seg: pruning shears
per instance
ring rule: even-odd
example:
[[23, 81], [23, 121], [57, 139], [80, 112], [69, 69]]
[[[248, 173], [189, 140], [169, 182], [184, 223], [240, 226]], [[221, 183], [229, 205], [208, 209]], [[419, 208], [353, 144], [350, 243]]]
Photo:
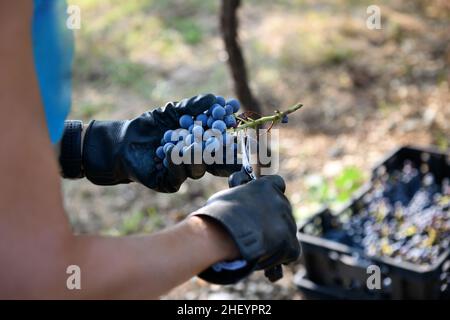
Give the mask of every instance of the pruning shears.
[[[245, 184], [253, 180], [257, 179], [250, 161], [250, 149], [249, 138], [242, 134], [241, 137], [242, 161], [242, 166], [241, 171], [230, 176], [228, 183], [230, 188], [235, 187], [239, 185]], [[275, 282], [283, 277], [283, 271], [281, 265], [277, 265], [275, 266], [264, 270], [265, 275], [271, 282]]]

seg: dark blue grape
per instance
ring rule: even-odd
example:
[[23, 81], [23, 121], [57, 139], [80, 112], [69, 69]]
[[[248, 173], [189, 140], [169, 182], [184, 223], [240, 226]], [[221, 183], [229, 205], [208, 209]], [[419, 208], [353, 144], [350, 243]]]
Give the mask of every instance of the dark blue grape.
[[180, 117], [179, 122], [181, 128], [187, 129], [193, 124], [193, 120], [191, 116], [187, 115], [184, 115]]
[[240, 108], [240, 104], [238, 100], [234, 99], [231, 99], [226, 102], [227, 105], [231, 105], [233, 108], [233, 113], [234, 113], [238, 112]]
[[165, 158], [165, 154], [163, 146], [159, 146], [156, 150], [156, 154], [158, 158], [163, 159]]
[[224, 97], [220, 96], [216, 96], [216, 103], [222, 106], [226, 106], [225, 105], [226, 102]]
[[227, 127], [229, 128], [236, 127], [237, 124], [236, 119], [233, 115], [227, 115], [224, 119], [224, 121]]
[[212, 111], [212, 116], [214, 120], [222, 120], [226, 114], [226, 112], [224, 108], [220, 106], [216, 106]]
[[213, 112], [215, 108], [219, 107], [223, 107], [219, 104], [216, 103], [212, 105], [209, 109], [210, 113], [209, 111], [209, 116], [212, 116], [212, 112]]
[[212, 128], [212, 125], [214, 121], [214, 119], [210, 116], [207, 121], [207, 124], [208, 128]]
[[166, 155], [167, 155], [170, 150], [169, 149], [175, 146], [172, 142], [170, 142], [166, 143], [163, 147], [163, 150]]
[[227, 115], [231, 115], [234, 113], [234, 109], [233, 106], [229, 105], [227, 105], [226, 104], [225, 109]]
[[200, 114], [196, 117], [196, 121], [201, 122], [202, 124], [202, 126], [207, 126], [208, 116], [205, 114]]
[[281, 122], [284, 123], [288, 123], [288, 115], [284, 115], [282, 118]]
[[212, 128], [217, 130], [221, 132], [227, 131], [226, 130], [227, 127], [224, 121], [220, 120], [216, 120], [212, 125]]
[[163, 138], [165, 143], [170, 142], [172, 142], [173, 130], [168, 130], [164, 133], [164, 137]]

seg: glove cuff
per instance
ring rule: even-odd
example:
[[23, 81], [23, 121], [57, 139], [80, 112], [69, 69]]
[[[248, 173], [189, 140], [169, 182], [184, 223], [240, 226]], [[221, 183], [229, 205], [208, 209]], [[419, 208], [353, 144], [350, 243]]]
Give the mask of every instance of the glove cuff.
[[120, 150], [122, 146], [123, 134], [124, 125], [126, 121], [100, 121], [92, 120], [89, 125], [84, 136], [82, 162], [86, 178], [96, 185], [115, 185], [121, 183], [127, 183], [131, 182], [128, 178], [123, 167], [120, 157]]
[[60, 151], [59, 160], [61, 171], [62, 177], [72, 179], [76, 179], [83, 178], [84, 174], [82, 164], [82, 142], [81, 144], [82, 136], [83, 125], [82, 121], [76, 120], [69, 120], [64, 122], [64, 131], [62, 139], [60, 145]]

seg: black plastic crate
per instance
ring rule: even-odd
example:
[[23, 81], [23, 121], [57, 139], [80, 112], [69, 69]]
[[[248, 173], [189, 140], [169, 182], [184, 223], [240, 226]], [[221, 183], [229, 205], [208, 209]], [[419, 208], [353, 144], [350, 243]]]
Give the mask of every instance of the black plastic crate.
[[[398, 262], [388, 257], [368, 257], [363, 251], [345, 244], [305, 233], [304, 228], [310, 223], [321, 224], [322, 228], [327, 228], [337, 216], [349, 210], [357, 210], [362, 204], [362, 199], [371, 187], [371, 181], [356, 193], [352, 200], [339, 212], [334, 214], [325, 208], [316, 214], [301, 225], [299, 237], [303, 252], [302, 258], [306, 271], [303, 283], [315, 285], [298, 285], [304, 291], [324, 291], [339, 298], [378, 299], [448, 299], [449, 291], [448, 286], [450, 267], [450, 257], [448, 248], [433, 265], [418, 265], [407, 262]], [[400, 168], [406, 159], [412, 161], [417, 167], [433, 173], [439, 183], [445, 177], [450, 177], [450, 154], [440, 152], [432, 148], [402, 147], [389, 155], [373, 169], [373, 175], [381, 170], [391, 171]], [[369, 275], [366, 268], [371, 265], [375, 265], [381, 268], [382, 285], [380, 290], [368, 290], [366, 283]]]
[[338, 300], [336, 299], [345, 300], [367, 300], [376, 299], [376, 297], [368, 295], [365, 292], [351, 291], [346, 290], [341, 287], [337, 286], [326, 286], [320, 285], [310, 280], [306, 275], [305, 270], [301, 270], [295, 275], [294, 280], [295, 285], [299, 288], [302, 293], [303, 298], [310, 300]]

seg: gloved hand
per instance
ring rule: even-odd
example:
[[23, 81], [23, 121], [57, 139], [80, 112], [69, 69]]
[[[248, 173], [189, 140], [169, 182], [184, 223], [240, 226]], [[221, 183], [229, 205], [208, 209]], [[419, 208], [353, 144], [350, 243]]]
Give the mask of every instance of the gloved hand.
[[193, 215], [209, 217], [221, 224], [229, 233], [235, 242], [242, 256], [247, 262], [247, 267], [238, 270], [218, 273], [210, 268], [201, 273], [200, 277], [210, 282], [222, 284], [234, 283], [255, 270], [266, 269], [281, 264], [285, 264], [295, 261], [300, 253], [300, 247], [296, 235], [297, 229], [290, 203], [284, 194], [285, 188], [284, 180], [279, 176], [266, 176], [243, 185], [222, 191], [214, 195], [208, 200], [206, 205], [192, 214]]
[[156, 168], [156, 151], [166, 130], [179, 128], [179, 118], [184, 114], [195, 116], [207, 110], [215, 101], [215, 95], [207, 94], [192, 97], [176, 103], [170, 102], [163, 108], [159, 108], [145, 113], [135, 119], [123, 121], [92, 121], [88, 127], [84, 136], [82, 162], [85, 176], [92, 182], [99, 185], [112, 185], [134, 181], [160, 192], [177, 192], [182, 184], [188, 177], [195, 179], [202, 177], [206, 171], [219, 176], [227, 176], [240, 169], [241, 165], [214, 164], [210, 165], [200, 164], [175, 164], [169, 159], [169, 168]]

